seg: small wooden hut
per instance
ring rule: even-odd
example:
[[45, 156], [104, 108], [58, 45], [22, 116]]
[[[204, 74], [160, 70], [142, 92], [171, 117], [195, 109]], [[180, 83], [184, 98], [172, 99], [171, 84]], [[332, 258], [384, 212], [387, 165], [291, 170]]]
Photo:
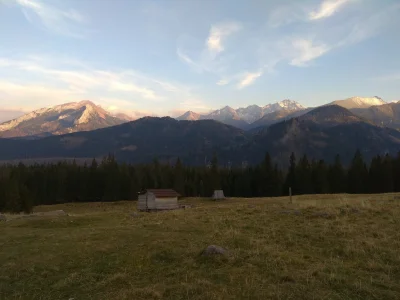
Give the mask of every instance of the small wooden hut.
[[139, 194], [138, 201], [138, 210], [143, 211], [169, 210], [175, 209], [179, 209], [178, 200], [179, 194], [175, 191], [171, 189], [147, 189], [147, 190]]

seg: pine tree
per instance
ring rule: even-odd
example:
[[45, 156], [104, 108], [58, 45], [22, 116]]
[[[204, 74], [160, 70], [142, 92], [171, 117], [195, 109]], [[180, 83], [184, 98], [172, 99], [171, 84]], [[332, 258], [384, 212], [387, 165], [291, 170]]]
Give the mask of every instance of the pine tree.
[[355, 154], [348, 172], [348, 192], [355, 194], [361, 194], [367, 192], [368, 176], [368, 171], [365, 163], [361, 153], [358, 149]]
[[383, 177], [383, 165], [381, 157], [378, 155], [372, 159], [368, 175], [368, 182], [367, 191], [370, 193], [380, 193], [382, 192], [384, 188]]
[[296, 158], [294, 153], [292, 151], [289, 162], [289, 169], [286, 178], [284, 186], [284, 190], [283, 193], [284, 195], [288, 195], [288, 191], [290, 187], [292, 190], [292, 194], [294, 194], [298, 192], [295, 190], [296, 186]]
[[304, 155], [300, 160], [295, 170], [295, 176], [296, 180], [293, 189], [294, 190], [296, 194], [312, 194], [313, 192], [312, 171], [311, 166], [306, 155]]
[[32, 196], [28, 188], [23, 184], [21, 184], [19, 188], [20, 199], [21, 207], [20, 206], [21, 211], [22, 211], [27, 214], [31, 213], [33, 209], [33, 201]]
[[22, 205], [20, 195], [19, 186], [17, 180], [14, 178], [10, 178], [8, 181], [7, 186], [7, 190], [5, 194], [6, 204], [6, 211], [13, 213], [18, 213], [22, 211]]
[[179, 193], [182, 195], [184, 195], [185, 189], [185, 181], [184, 176], [182, 162], [181, 164], [180, 158], [178, 158], [174, 169], [174, 189]]
[[398, 152], [397, 157], [393, 159], [392, 164], [393, 174], [392, 172], [393, 182], [393, 188], [395, 192], [400, 192], [400, 152]]
[[383, 161], [382, 168], [382, 176], [383, 180], [382, 191], [384, 193], [390, 193], [394, 191], [393, 174], [393, 161], [391, 157], [387, 154], [386, 154]]
[[211, 163], [211, 175], [210, 173], [211, 179], [212, 190], [217, 190], [221, 188], [220, 185], [220, 181], [218, 169], [218, 160], [216, 154], [214, 153]]
[[313, 189], [316, 194], [325, 194], [329, 193], [329, 186], [328, 173], [328, 169], [324, 161], [325, 160], [321, 160], [316, 163], [313, 163], [312, 167]]
[[279, 169], [276, 163], [273, 170], [272, 181], [272, 187], [270, 196], [277, 197], [282, 195], [282, 189], [284, 182], [283, 178], [284, 178], [282, 173]]
[[255, 177], [261, 179], [256, 181], [260, 187], [259, 190], [259, 196], [271, 196], [275, 193], [273, 192], [274, 188], [274, 171], [272, 165], [271, 158], [268, 152], [267, 152], [265, 156], [264, 160], [261, 165], [260, 171], [256, 170], [255, 169], [255, 173], [259, 173], [260, 174], [255, 174]]
[[328, 175], [328, 179], [330, 191], [332, 193], [344, 193], [346, 190], [346, 176], [345, 171], [341, 162], [340, 156], [336, 155], [334, 163], [329, 168]]

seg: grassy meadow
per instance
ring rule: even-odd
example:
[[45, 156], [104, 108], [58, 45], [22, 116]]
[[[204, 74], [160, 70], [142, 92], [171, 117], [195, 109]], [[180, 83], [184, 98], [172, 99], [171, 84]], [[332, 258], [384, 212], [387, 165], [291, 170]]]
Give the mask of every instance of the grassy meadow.
[[[190, 198], [181, 200], [181, 204], [190, 204], [192, 208], [166, 212], [133, 214], [136, 210], [136, 202], [97, 203], [70, 204], [35, 207], [36, 213], [63, 209], [70, 216], [17, 218], [0, 224], [0, 299], [169, 299], [173, 300], [186, 299], [400, 299], [400, 194], [376, 195], [316, 195], [294, 197], [291, 205], [288, 197], [275, 198], [229, 199], [217, 203], [207, 199]], [[202, 250], [212, 243], [228, 249], [227, 256], [201, 256]]]

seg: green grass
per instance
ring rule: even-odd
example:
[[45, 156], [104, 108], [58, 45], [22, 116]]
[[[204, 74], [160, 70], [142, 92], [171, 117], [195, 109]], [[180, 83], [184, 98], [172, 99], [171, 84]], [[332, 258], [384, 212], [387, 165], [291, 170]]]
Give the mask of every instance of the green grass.
[[[214, 202], [207, 199], [186, 199], [180, 202], [195, 205], [191, 209], [154, 213], [140, 213], [140, 217], [134, 218], [130, 215], [136, 208], [135, 202], [72, 204], [37, 207], [35, 211], [64, 210], [71, 215], [67, 217], [37, 217], [0, 223], [0, 299], [238, 299], [400, 299], [400, 195], [388, 194], [384, 195], [331, 195], [294, 197], [294, 204], [288, 204], [288, 198], [236, 199]], [[200, 252], [212, 243], [229, 249], [229, 254], [222, 257], [202, 257]]]

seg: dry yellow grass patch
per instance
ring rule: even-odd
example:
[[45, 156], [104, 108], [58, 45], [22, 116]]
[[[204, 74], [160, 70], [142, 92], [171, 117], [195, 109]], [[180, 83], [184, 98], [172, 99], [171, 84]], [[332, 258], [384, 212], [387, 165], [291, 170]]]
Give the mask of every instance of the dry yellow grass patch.
[[[395, 194], [379, 195], [313, 195], [294, 197], [291, 205], [288, 197], [256, 199], [233, 199], [217, 202], [206, 199], [185, 199], [180, 202], [193, 205], [191, 209], [154, 213], [140, 213], [138, 218], [130, 214], [137, 209], [134, 202], [69, 204], [37, 207], [35, 211], [64, 210], [71, 215], [67, 217], [20, 219], [0, 224], [0, 299], [236, 299], [400, 299], [400, 196]], [[228, 249], [228, 255], [221, 257], [201, 257], [200, 252], [211, 243]]]

